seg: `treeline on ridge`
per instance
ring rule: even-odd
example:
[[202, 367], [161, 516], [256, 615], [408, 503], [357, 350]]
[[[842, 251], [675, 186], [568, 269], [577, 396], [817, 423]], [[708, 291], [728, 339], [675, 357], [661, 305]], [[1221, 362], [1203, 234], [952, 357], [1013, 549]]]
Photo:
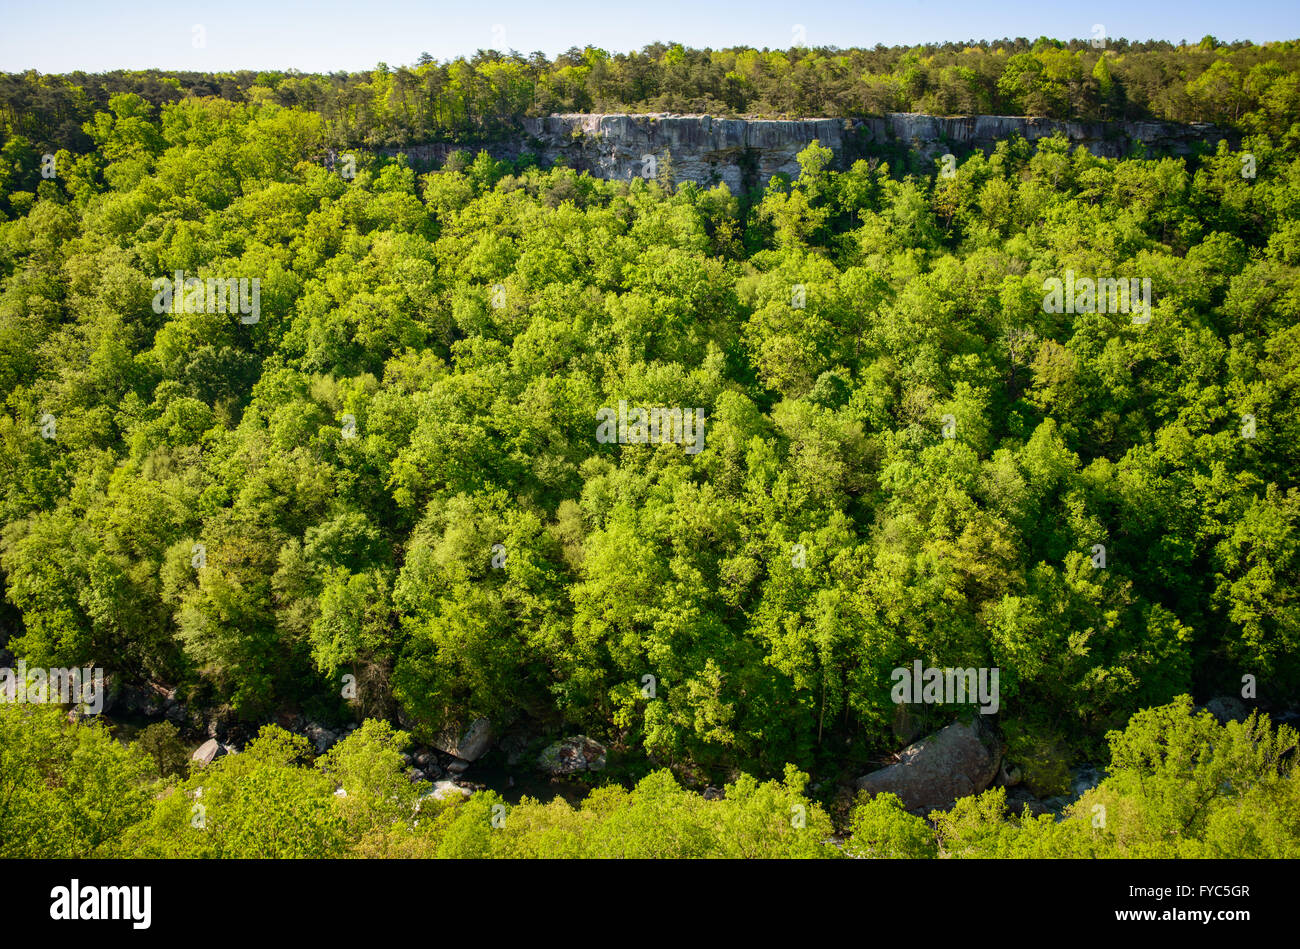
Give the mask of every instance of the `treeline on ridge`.
[[1261, 44], [1220, 42], [1209, 36], [1192, 45], [1108, 39], [1100, 50], [1085, 40], [1018, 39], [890, 48], [696, 49], [658, 42], [631, 53], [612, 53], [595, 47], [575, 48], [555, 58], [489, 50], [441, 63], [424, 54], [413, 64], [354, 73], [306, 74], [278, 70], [211, 73], [146, 70], [91, 74], [42, 75], [35, 72], [0, 74], [0, 144], [21, 140], [38, 155], [62, 148], [79, 153], [91, 145], [82, 127], [117, 94], [134, 93], [155, 107], [190, 97], [215, 97], [246, 104], [270, 103], [318, 112], [334, 147], [382, 147], [445, 140], [476, 140], [519, 132], [519, 118], [559, 112], [682, 112], [769, 117], [849, 117], [899, 112], [1030, 115], [1079, 120], [1155, 119], [1208, 122], [1249, 131], [1287, 132], [1300, 106], [1300, 51], [1294, 41]]

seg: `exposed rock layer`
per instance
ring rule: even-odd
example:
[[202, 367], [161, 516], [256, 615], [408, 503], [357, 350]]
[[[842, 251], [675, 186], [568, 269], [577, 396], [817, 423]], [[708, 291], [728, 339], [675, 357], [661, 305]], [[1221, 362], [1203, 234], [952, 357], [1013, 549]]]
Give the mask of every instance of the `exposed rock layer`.
[[775, 173], [798, 176], [797, 154], [815, 139], [832, 150], [841, 166], [870, 155], [922, 161], [927, 171], [933, 158], [950, 152], [959, 156], [974, 150], [992, 151], [998, 141], [1019, 135], [1030, 142], [1059, 133], [1103, 158], [1125, 157], [1141, 144], [1152, 154], [1188, 155], [1200, 148], [1212, 150], [1221, 138], [1236, 144], [1237, 135], [1210, 125], [1128, 121], [1086, 123], [1034, 117], [990, 116], [941, 117], [915, 113], [897, 113], [858, 119], [751, 120], [651, 113], [647, 114], [563, 114], [523, 119], [523, 135], [516, 139], [482, 146], [439, 144], [399, 148], [417, 161], [442, 161], [454, 150], [476, 151], [481, 147], [501, 158], [532, 152], [546, 165], [559, 161], [602, 178], [626, 180], [634, 176], [659, 176], [670, 166], [675, 181], [692, 180], [706, 185], [724, 181], [734, 192], [765, 184]]

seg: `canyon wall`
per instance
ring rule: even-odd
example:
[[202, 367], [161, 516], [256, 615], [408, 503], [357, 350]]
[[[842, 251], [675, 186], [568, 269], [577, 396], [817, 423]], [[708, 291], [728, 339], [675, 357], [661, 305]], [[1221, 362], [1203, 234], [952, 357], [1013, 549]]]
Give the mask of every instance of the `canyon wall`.
[[1237, 145], [1237, 134], [1206, 124], [1128, 121], [1086, 123], [1034, 117], [990, 116], [941, 117], [915, 113], [895, 113], [859, 119], [756, 120], [651, 113], [647, 114], [561, 114], [523, 120], [523, 134], [519, 139], [476, 146], [438, 144], [395, 149], [420, 162], [441, 162], [451, 151], [485, 149], [499, 158], [514, 158], [525, 152], [535, 153], [544, 166], [558, 161], [601, 178], [625, 180], [637, 175], [656, 176], [668, 161], [675, 181], [691, 180], [708, 186], [723, 181], [735, 192], [764, 185], [775, 173], [798, 176], [797, 154], [814, 140], [832, 149], [841, 168], [859, 158], [882, 157], [897, 168], [901, 162], [918, 171], [933, 172], [933, 158], [950, 152], [960, 157], [976, 149], [990, 152], [998, 141], [1018, 135], [1031, 142], [1061, 132], [1075, 145], [1082, 145], [1100, 157], [1119, 158], [1143, 144], [1150, 155], [1189, 155], [1200, 149], [1213, 150], [1220, 138]]

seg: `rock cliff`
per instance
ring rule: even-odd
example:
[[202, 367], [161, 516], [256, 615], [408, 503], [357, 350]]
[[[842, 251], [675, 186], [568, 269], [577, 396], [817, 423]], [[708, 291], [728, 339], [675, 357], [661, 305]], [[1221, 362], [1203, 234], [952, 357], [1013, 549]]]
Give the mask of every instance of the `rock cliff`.
[[[559, 161], [602, 178], [627, 179], [635, 175], [656, 176], [670, 168], [675, 181], [691, 180], [708, 185], [724, 181], [734, 192], [765, 184], [775, 173], [798, 176], [797, 154], [814, 140], [833, 150], [841, 167], [859, 158], [874, 156], [910, 165], [919, 171], [933, 171], [932, 159], [949, 151], [960, 157], [976, 149], [991, 151], [999, 140], [1020, 136], [1031, 142], [1061, 132], [1072, 142], [1108, 159], [1126, 156], [1141, 144], [1151, 154], [1189, 155], [1201, 149], [1212, 150], [1222, 137], [1237, 145], [1236, 134], [1207, 124], [1125, 121], [1085, 123], [1035, 117], [991, 116], [942, 117], [915, 113], [895, 113], [859, 119], [756, 120], [651, 113], [647, 114], [561, 114], [523, 120], [523, 135], [517, 140], [482, 146], [498, 157], [513, 157], [532, 151], [545, 166]], [[400, 149], [416, 160], [440, 160], [458, 148], [477, 152], [478, 146], [429, 145]]]

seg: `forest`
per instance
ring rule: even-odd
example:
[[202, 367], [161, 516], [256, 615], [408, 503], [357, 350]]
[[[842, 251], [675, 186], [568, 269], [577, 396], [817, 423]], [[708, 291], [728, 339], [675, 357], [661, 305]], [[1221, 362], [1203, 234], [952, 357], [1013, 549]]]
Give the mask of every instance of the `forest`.
[[[1300, 99], [1295, 44], [1194, 46], [1012, 42], [958, 48], [701, 52], [668, 45], [612, 58], [592, 48], [551, 61], [501, 56], [344, 76], [130, 74], [4, 77], [0, 188], [0, 648], [33, 668], [102, 667], [120, 689], [165, 683], [190, 717], [119, 742], [104, 723], [51, 707], [0, 702], [0, 856], [1300, 856], [1300, 786], [1294, 729], [1268, 720], [1300, 695]], [[1060, 138], [1006, 140], [945, 170], [903, 175], [874, 158], [844, 166], [816, 141], [799, 154], [800, 173], [747, 194], [654, 178], [613, 181], [464, 150], [430, 173], [375, 150], [346, 175], [323, 157], [335, 145], [374, 146], [491, 130], [529, 112], [618, 108], [853, 114], [900, 108], [1217, 121], [1241, 130], [1241, 147], [1209, 140], [1200, 156], [1100, 159]], [[889, 795], [846, 797], [845, 781], [881, 766], [902, 743], [953, 721], [952, 707], [898, 707], [890, 671], [913, 664], [1000, 670], [997, 728], [1028, 781], [1051, 795], [1079, 762], [1106, 762], [1108, 775], [1059, 818], [1011, 809], [1001, 786], [920, 817]], [[609, 769], [577, 778], [581, 800], [506, 799], [494, 788], [438, 799], [406, 775], [404, 753], [482, 720], [532, 743], [581, 731], [609, 747]], [[1146, 287], [1146, 317], [1092, 303], [1050, 306], [1044, 289], [1076, 276]], [[249, 736], [239, 753], [191, 767], [184, 739], [217, 718]], [[625, 405], [676, 428], [677, 438], [601, 437]], [[323, 754], [278, 722], [289, 715], [358, 728]], [[1261, 711], [1223, 724], [1198, 704], [1220, 694], [1246, 697]]]
[[489, 50], [441, 63], [424, 53], [414, 64], [355, 73], [308, 74], [280, 71], [214, 73], [146, 71], [56, 75], [0, 73], [0, 126], [6, 139], [21, 135], [40, 154], [57, 150], [88, 151], [96, 139], [83, 128], [119, 94], [135, 93], [155, 109], [188, 98], [215, 97], [246, 105], [273, 104], [320, 114], [328, 142], [337, 147], [383, 147], [435, 141], [474, 141], [515, 133], [521, 117], [564, 112], [669, 112], [776, 118], [849, 117], [889, 113], [1040, 115], [1086, 121], [1158, 119], [1285, 132], [1300, 107], [1300, 42], [1223, 43], [1208, 35], [1192, 46], [1109, 38], [1065, 41], [1038, 38], [866, 49], [807, 48], [702, 50], [658, 42], [628, 54], [576, 47], [555, 58]]

